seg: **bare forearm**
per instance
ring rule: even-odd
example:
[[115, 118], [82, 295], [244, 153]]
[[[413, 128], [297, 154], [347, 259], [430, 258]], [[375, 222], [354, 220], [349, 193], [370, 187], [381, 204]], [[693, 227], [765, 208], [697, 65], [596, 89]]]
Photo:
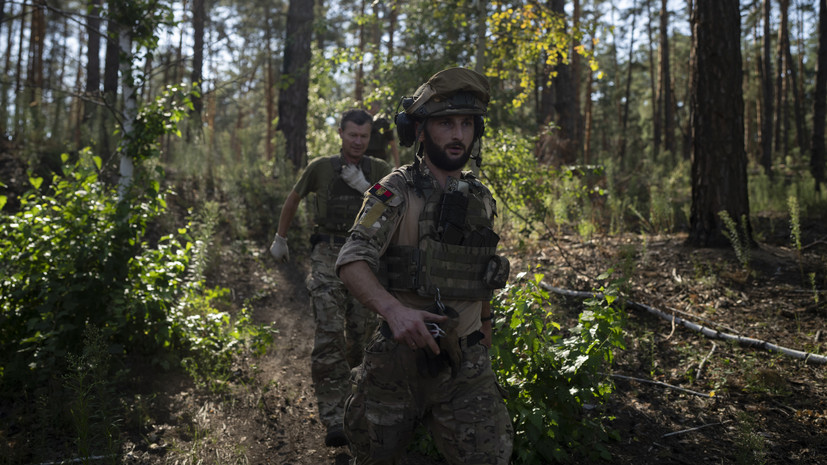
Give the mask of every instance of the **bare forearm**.
[[448, 317], [437, 315], [424, 311], [412, 309], [405, 306], [386, 290], [381, 285], [365, 261], [355, 261], [342, 266], [339, 270], [339, 277], [348, 288], [353, 296], [369, 309], [382, 316], [388, 324], [396, 340], [414, 349], [427, 346], [435, 353], [439, 354], [439, 348], [424, 322], [433, 321], [439, 323], [443, 321]]
[[291, 190], [291, 191], [284, 203], [280, 216], [277, 232], [279, 236], [286, 237], [293, 218], [298, 208], [301, 198], [296, 192]]
[[339, 277], [355, 298], [372, 311], [386, 318], [388, 309], [396, 305], [400, 305], [397, 299], [384, 289], [375, 276], [366, 262], [362, 261], [355, 261], [342, 266], [339, 271]]

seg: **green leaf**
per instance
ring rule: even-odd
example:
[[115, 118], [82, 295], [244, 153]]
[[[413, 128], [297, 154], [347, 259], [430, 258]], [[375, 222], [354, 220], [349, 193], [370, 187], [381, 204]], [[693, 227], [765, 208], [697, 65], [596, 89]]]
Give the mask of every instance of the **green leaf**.
[[39, 189], [43, 181], [43, 177], [29, 177], [29, 182], [33, 185], [35, 189]]

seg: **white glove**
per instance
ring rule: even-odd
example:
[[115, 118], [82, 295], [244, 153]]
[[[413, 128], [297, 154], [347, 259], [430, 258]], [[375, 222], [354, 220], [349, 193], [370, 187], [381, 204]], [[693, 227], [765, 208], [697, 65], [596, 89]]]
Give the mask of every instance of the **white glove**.
[[270, 253], [277, 261], [281, 262], [285, 262], [289, 261], [289, 250], [287, 242], [287, 239], [281, 236], [276, 233], [273, 242], [270, 247]]
[[369, 189], [371, 185], [366, 179], [363, 173], [359, 167], [353, 164], [348, 164], [342, 168], [341, 177], [349, 186], [361, 193], [363, 193]]

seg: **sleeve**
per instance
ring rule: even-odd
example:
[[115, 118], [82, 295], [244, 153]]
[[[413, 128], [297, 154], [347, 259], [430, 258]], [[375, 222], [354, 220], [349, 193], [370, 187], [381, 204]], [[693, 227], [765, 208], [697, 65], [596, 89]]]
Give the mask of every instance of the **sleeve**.
[[374, 271], [378, 270], [380, 258], [389, 245], [404, 213], [406, 203], [404, 199], [405, 190], [404, 177], [395, 172], [376, 183], [365, 194], [363, 205], [351, 230], [347, 241], [341, 248], [336, 264], [336, 271], [337, 275], [340, 267], [349, 263], [362, 260], [366, 262]]
[[375, 163], [371, 170], [372, 171], [371, 176], [372, 177], [371, 182], [375, 183], [375, 182], [384, 178], [391, 173], [392, 169], [388, 163], [383, 160], [375, 159]]
[[318, 181], [320, 164], [324, 158], [318, 158], [311, 161], [302, 173], [299, 179], [294, 186], [293, 190], [302, 198], [306, 197], [309, 193], [317, 191], [319, 183]]

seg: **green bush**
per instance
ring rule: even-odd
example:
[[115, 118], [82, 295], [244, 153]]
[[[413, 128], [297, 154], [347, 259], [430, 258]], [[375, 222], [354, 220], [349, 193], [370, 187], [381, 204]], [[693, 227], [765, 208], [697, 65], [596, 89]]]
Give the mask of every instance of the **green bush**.
[[613, 349], [624, 348], [621, 332], [623, 313], [616, 308], [617, 284], [613, 285], [585, 302], [586, 309], [580, 314], [578, 325], [571, 329], [568, 338], [561, 331], [560, 323], [554, 322], [549, 294], [540, 287], [543, 275], [534, 275], [533, 279], [523, 274], [492, 301], [492, 311], [495, 315], [492, 357], [498, 379], [508, 392], [506, 403], [515, 429], [513, 464], [523, 465], [565, 461], [575, 456], [583, 456], [590, 460], [610, 458], [604, 442], [618, 436], [606, 424], [608, 419], [598, 409], [612, 391], [612, 385], [601, 372], [606, 364], [613, 360]]
[[[168, 212], [164, 193], [160, 187], [161, 170], [151, 171], [144, 169], [149, 163], [138, 164], [134, 181], [125, 196], [119, 196], [116, 187], [101, 181], [101, 159], [84, 150], [73, 160], [63, 154], [63, 169], [46, 184], [42, 178], [31, 177], [32, 189], [21, 198], [19, 212], [0, 212], [0, 384], [7, 388], [34, 386], [67, 368], [67, 361], [83, 347], [83, 333], [88, 326], [98, 329], [110, 355], [141, 354], [163, 367], [170, 367], [185, 357], [224, 364], [227, 356], [243, 349], [248, 341], [257, 347], [268, 342], [269, 330], [252, 325], [243, 311], [237, 320], [212, 306], [221, 290], [203, 291], [200, 255], [214, 228], [201, 228], [193, 241], [188, 227], [175, 228], [172, 234], [159, 230], [158, 219]], [[177, 132], [174, 124], [187, 108], [163, 96], [142, 109], [130, 141], [123, 146], [138, 163], [158, 156], [157, 143], [161, 135]]]
[[[0, 351], [4, 368], [3, 379], [15, 372], [21, 380], [37, 381], [26, 373], [46, 375], [73, 349], [81, 346], [83, 331], [87, 325], [99, 328], [112, 353], [150, 350], [175, 344], [165, 312], [178, 294], [190, 257], [191, 244], [169, 236], [161, 237], [153, 247], [147, 241], [147, 225], [163, 210], [164, 202], [156, 183], [149, 185], [141, 196], [128, 202], [117, 202], [115, 190], [99, 180], [101, 159], [83, 151], [76, 163], [66, 163], [61, 174], [55, 174], [50, 185], [44, 187], [42, 178], [30, 179], [34, 188], [22, 198], [20, 212], [0, 215]], [[180, 237], [186, 238], [185, 230], [180, 230]]]

